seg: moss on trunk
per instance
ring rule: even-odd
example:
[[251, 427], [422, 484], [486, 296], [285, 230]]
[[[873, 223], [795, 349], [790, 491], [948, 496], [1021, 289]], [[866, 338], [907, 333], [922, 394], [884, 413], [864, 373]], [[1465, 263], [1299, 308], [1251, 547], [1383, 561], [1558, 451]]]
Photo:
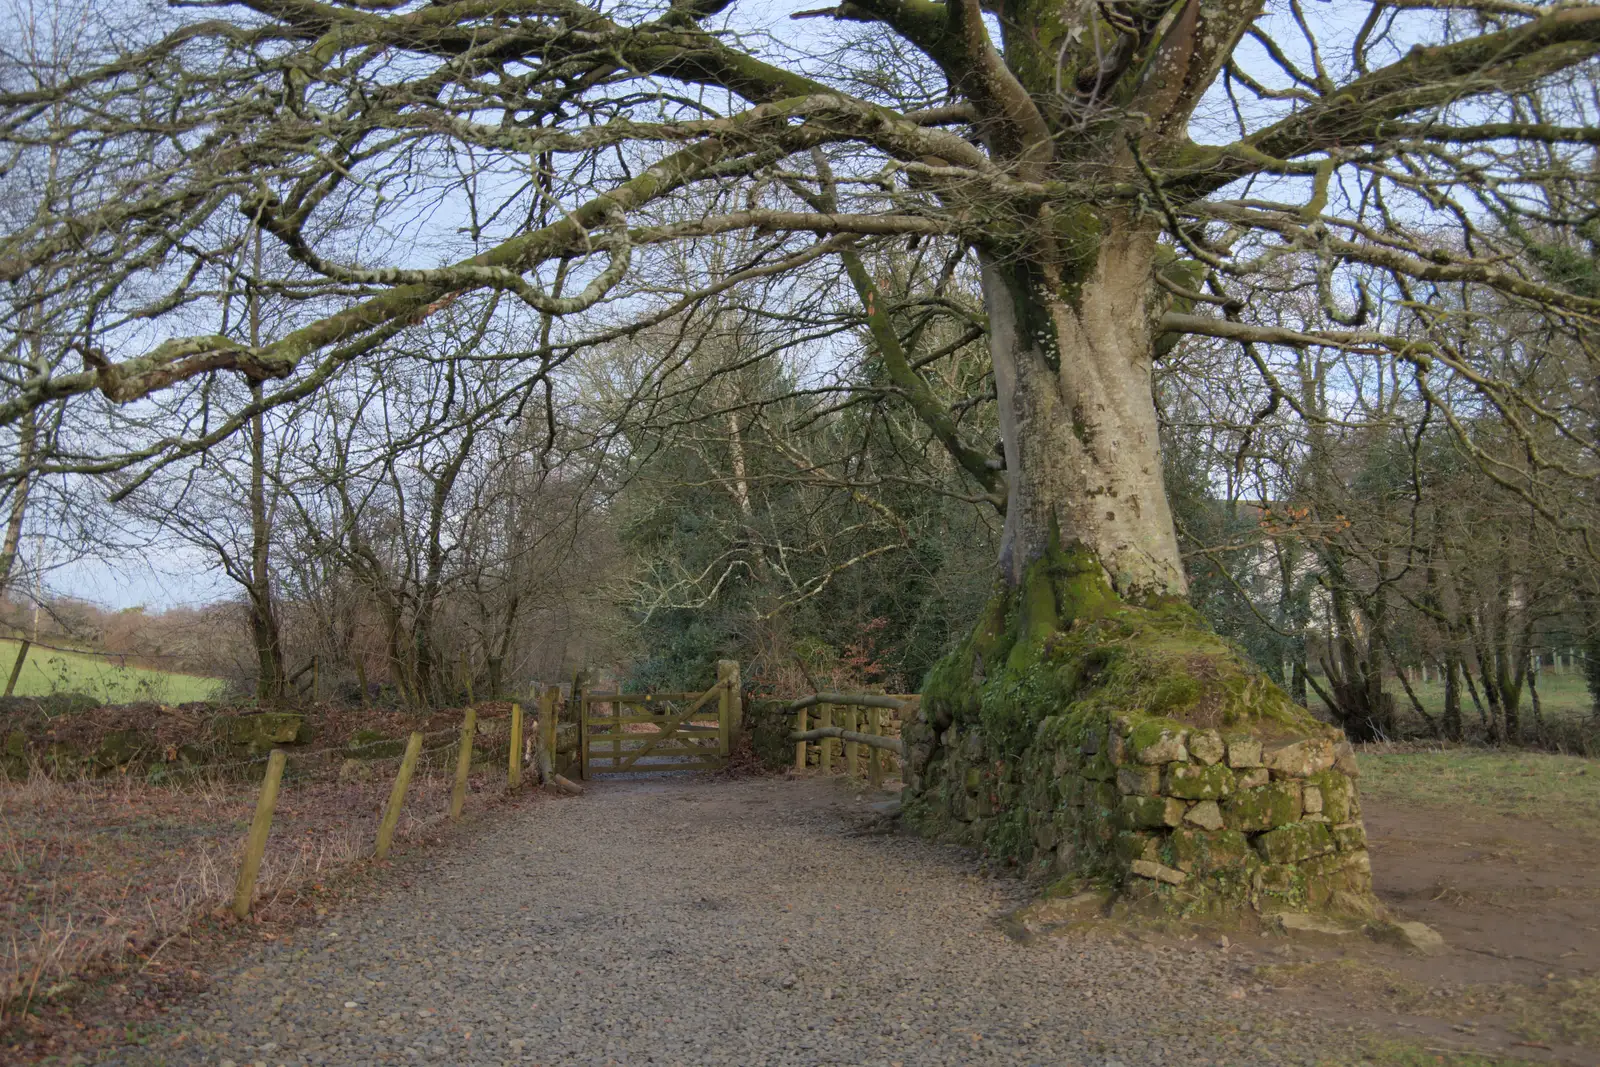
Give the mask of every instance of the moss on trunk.
[[1354, 782], [1355, 760], [1338, 731], [1317, 721], [1177, 598], [1136, 605], [1119, 600], [1090, 551], [1056, 544], [1026, 569], [1020, 584], [992, 597], [971, 636], [931, 672], [923, 692], [921, 717], [907, 728], [907, 820], [926, 832], [980, 846], [993, 858], [1075, 886], [1086, 879], [1119, 886], [1125, 898], [1188, 915], [1312, 908], [1368, 916], [1375, 910]]

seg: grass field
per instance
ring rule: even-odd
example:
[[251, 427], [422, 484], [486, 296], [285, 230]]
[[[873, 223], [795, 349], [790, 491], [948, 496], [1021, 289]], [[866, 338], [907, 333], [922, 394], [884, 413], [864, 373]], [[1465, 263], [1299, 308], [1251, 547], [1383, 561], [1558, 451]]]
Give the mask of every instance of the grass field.
[[1576, 756], [1466, 748], [1386, 752], [1370, 745], [1359, 757], [1362, 795], [1396, 803], [1450, 809], [1465, 816], [1477, 811], [1517, 817], [1538, 817], [1563, 827], [1600, 834], [1600, 761]]
[[[14, 691], [15, 696], [46, 696], [55, 693], [84, 693], [106, 703], [127, 703], [148, 701], [173, 704], [214, 698], [223, 685], [218, 679], [122, 665], [115, 659], [102, 656], [31, 648]], [[0, 640], [0, 679], [8, 679], [16, 658], [19, 642], [14, 640]]]
[[[1543, 715], [1550, 720], [1585, 718], [1592, 713], [1592, 702], [1583, 676], [1573, 668], [1560, 675], [1548, 666], [1538, 677], [1538, 690]], [[1444, 685], [1431, 678], [1428, 683], [1412, 682], [1412, 688], [1425, 709], [1435, 716], [1442, 714], [1444, 701]], [[1410, 703], [1398, 681], [1390, 678], [1384, 687], [1393, 694], [1401, 711], [1409, 711]], [[1464, 686], [1461, 698], [1463, 720], [1476, 721], [1478, 712]], [[1533, 702], [1528, 690], [1524, 687], [1520, 705], [1521, 715], [1528, 722], [1533, 722]]]

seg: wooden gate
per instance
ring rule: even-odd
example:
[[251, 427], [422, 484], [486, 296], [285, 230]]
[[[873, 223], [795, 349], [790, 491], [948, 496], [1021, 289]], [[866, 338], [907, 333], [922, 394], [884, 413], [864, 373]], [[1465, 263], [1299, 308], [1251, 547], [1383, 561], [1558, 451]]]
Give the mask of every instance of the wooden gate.
[[724, 679], [703, 693], [651, 693], [632, 694], [600, 691], [583, 693], [580, 705], [581, 775], [585, 780], [596, 774], [655, 772], [716, 769], [726, 766], [734, 727], [735, 680]]

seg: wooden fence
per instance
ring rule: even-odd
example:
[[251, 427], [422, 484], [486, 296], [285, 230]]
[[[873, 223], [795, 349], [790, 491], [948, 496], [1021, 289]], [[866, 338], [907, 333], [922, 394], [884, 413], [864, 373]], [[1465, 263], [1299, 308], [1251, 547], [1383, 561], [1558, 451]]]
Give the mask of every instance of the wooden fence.
[[851, 777], [861, 777], [862, 749], [866, 749], [866, 779], [874, 786], [881, 786], [885, 778], [904, 760], [904, 746], [898, 735], [900, 723], [915, 709], [919, 698], [913, 694], [857, 694], [821, 692], [794, 700], [788, 707], [793, 717], [794, 768], [802, 771], [812, 764], [812, 755], [819, 771], [824, 774], [843, 773]]

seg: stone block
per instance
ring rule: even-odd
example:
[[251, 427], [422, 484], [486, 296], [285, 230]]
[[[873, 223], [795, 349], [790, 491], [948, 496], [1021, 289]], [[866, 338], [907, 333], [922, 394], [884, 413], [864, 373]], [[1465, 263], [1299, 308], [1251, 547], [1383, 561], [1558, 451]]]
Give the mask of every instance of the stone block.
[[1100, 781], [1111, 781], [1115, 776], [1117, 767], [1108, 756], [1102, 753], [1087, 759], [1077, 773], [1085, 778]]
[[1334, 769], [1352, 779], [1359, 778], [1359, 771], [1356, 756], [1352, 747], [1349, 742], [1338, 742], [1335, 747], [1335, 756]]
[[1150, 765], [1187, 761], [1186, 731], [1163, 726], [1157, 723], [1142, 723], [1135, 730], [1129, 742], [1135, 759], [1139, 764]]
[[1323, 810], [1323, 793], [1319, 786], [1308, 781], [1302, 788], [1302, 806], [1305, 813], [1312, 815], [1320, 815]]
[[1131, 873], [1139, 877], [1146, 878], [1173, 885], [1180, 885], [1187, 879], [1187, 875], [1183, 872], [1152, 861], [1140, 859], [1132, 862], [1129, 867]]
[[1187, 807], [1182, 801], [1170, 797], [1150, 796], [1123, 796], [1119, 810], [1122, 826], [1129, 829], [1149, 829], [1179, 826]]
[[144, 747], [137, 732], [133, 730], [116, 730], [105, 733], [96, 749], [93, 759], [98, 766], [105, 768], [121, 767], [133, 762]]
[[1332, 768], [1335, 758], [1333, 742], [1324, 738], [1307, 738], [1296, 742], [1278, 745], [1263, 752], [1263, 762], [1272, 772], [1274, 778], [1304, 778]]
[[1126, 741], [1121, 730], [1114, 726], [1109, 730], [1105, 756], [1114, 765], [1121, 765], [1128, 761], [1128, 754]]
[[1252, 879], [1253, 886], [1257, 891], [1275, 894], [1290, 894], [1302, 880], [1301, 872], [1294, 865], [1264, 865], [1256, 869]]
[[1357, 851], [1366, 849], [1367, 840], [1364, 828], [1360, 823], [1350, 822], [1332, 826], [1332, 832], [1337, 847], [1342, 851]]
[[1324, 824], [1301, 822], [1260, 834], [1252, 843], [1264, 861], [1270, 864], [1293, 864], [1334, 851], [1335, 845], [1331, 834]]
[[1236, 778], [1236, 788], [1241, 789], [1253, 788], [1267, 784], [1270, 780], [1270, 772], [1264, 767], [1257, 767], [1240, 771]]
[[1191, 759], [1205, 766], [1217, 763], [1224, 758], [1226, 747], [1219, 733], [1214, 730], [1190, 731], [1187, 741], [1187, 748]]
[[1170, 865], [1182, 870], [1204, 872], [1245, 867], [1254, 863], [1255, 856], [1246, 837], [1242, 834], [1231, 831], [1204, 831], [1181, 827], [1170, 833], [1163, 847], [1161, 858]]
[[1375, 925], [1371, 928], [1374, 938], [1429, 956], [1441, 954], [1448, 950], [1445, 941], [1435, 930], [1420, 922], [1389, 922]]
[[1329, 770], [1314, 775], [1306, 780], [1307, 789], [1314, 786], [1320, 794], [1322, 801], [1321, 813], [1327, 815], [1332, 822], [1341, 823], [1351, 820], [1351, 801], [1354, 794], [1354, 784], [1350, 778], [1336, 770]]
[[1184, 821], [1209, 831], [1221, 830], [1225, 824], [1219, 805], [1213, 800], [1203, 800], [1191, 806], [1185, 815]]
[[1116, 780], [1118, 792], [1124, 795], [1154, 795], [1161, 791], [1161, 775], [1158, 767], [1124, 766], [1118, 768]]
[[1237, 831], [1250, 832], [1265, 831], [1298, 822], [1302, 813], [1299, 782], [1271, 782], [1265, 785], [1235, 792], [1223, 805], [1223, 814], [1229, 828]]
[[965, 771], [963, 782], [965, 790], [970, 794], [975, 794], [981, 789], [982, 783], [982, 776], [980, 770], [975, 767], [970, 767]]
[[1167, 767], [1162, 785], [1162, 791], [1168, 795], [1191, 800], [1213, 800], [1225, 797], [1234, 790], [1234, 774], [1228, 767], [1218, 764], [1204, 767], [1192, 764], [1172, 764]]
[[1120, 862], [1129, 863], [1137, 859], [1155, 860], [1159, 858], [1158, 850], [1159, 842], [1157, 835], [1151, 833], [1134, 831], [1122, 831], [1117, 833], [1113, 841], [1114, 853]]
[[1235, 769], [1246, 769], [1262, 767], [1262, 745], [1260, 741], [1250, 737], [1234, 737], [1227, 740], [1227, 763]]
[[1086, 756], [1098, 754], [1102, 746], [1103, 730], [1092, 728], [1086, 732], [1079, 751]]
[[257, 747], [293, 743], [302, 739], [302, 733], [306, 728], [303, 715], [287, 712], [263, 712], [249, 715], [222, 716], [217, 719], [215, 729], [220, 740], [234, 744], [247, 744]]
[[1109, 817], [1118, 807], [1119, 797], [1115, 788], [1110, 782], [1093, 782], [1088, 784], [1085, 795], [1085, 807], [1102, 819]]

